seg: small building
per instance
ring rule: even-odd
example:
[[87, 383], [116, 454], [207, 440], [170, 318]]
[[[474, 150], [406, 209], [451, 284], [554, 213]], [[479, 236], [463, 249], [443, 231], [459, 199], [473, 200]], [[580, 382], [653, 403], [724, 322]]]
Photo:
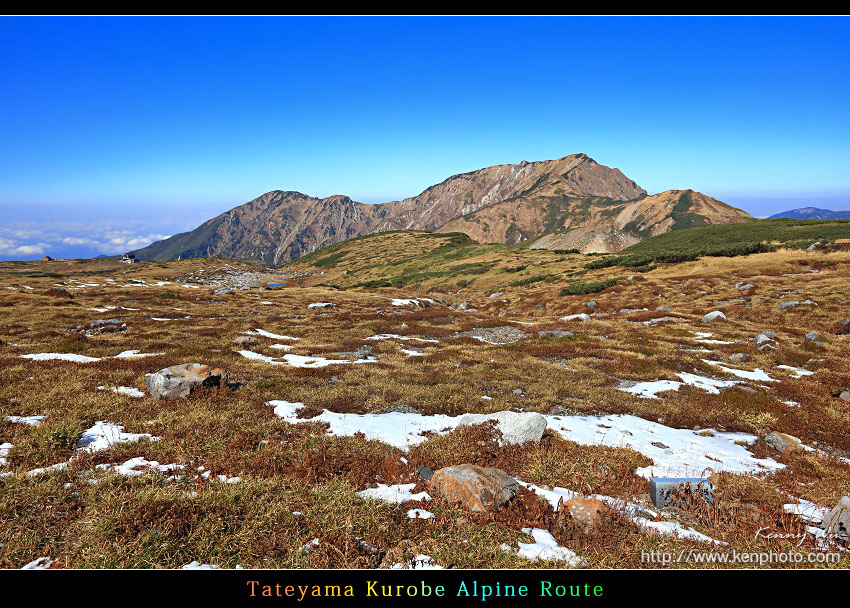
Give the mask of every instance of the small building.
[[40, 260], [44, 262], [50, 261], [53, 261], [53, 258], [49, 256], [45, 256]]
[[137, 263], [140, 260], [137, 260], [135, 254], [131, 252], [123, 254], [121, 258], [121, 262], [131, 264]]

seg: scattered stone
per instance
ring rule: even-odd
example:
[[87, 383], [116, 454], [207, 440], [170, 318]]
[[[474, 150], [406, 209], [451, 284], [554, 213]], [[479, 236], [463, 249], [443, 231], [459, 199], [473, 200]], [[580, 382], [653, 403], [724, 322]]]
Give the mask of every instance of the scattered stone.
[[243, 335], [236, 337], [232, 342], [237, 345], [242, 346], [254, 345], [259, 343], [258, 339], [252, 336]]
[[572, 519], [587, 531], [591, 531], [599, 526], [602, 515], [610, 511], [610, 507], [605, 503], [599, 500], [593, 498], [579, 497], [574, 497], [562, 505], [568, 510]]
[[574, 337], [574, 333], [569, 331], [555, 330], [546, 330], [538, 332], [539, 338], [563, 338]]
[[356, 360], [363, 360], [368, 359], [373, 356], [373, 351], [371, 346], [367, 345], [363, 345], [354, 351], [348, 352], [343, 352], [337, 353], [343, 357], [348, 357], [352, 358]]
[[758, 351], [763, 352], [769, 350], [777, 351], [778, 350], [776, 346], [770, 343], [765, 343], [758, 347]]
[[667, 449], [670, 447], [669, 446], [659, 441], [655, 441], [657, 442], [652, 442], [651, 446], [652, 445], [660, 449]]
[[839, 399], [844, 400], [842, 401], [850, 402], [850, 391], [842, 391], [839, 395]]
[[430, 481], [434, 475], [434, 471], [429, 467], [424, 465], [420, 465], [417, 469], [416, 473], [417, 477], [423, 481]]
[[547, 424], [545, 417], [535, 412], [523, 412], [502, 411], [491, 414], [465, 414], [458, 421], [459, 426], [466, 425], [478, 425], [493, 420], [497, 423], [496, 427], [502, 434], [501, 445], [510, 444], [522, 444], [528, 441], [539, 442], [546, 428]]
[[739, 282], [735, 284], [735, 286], [738, 290], [749, 290], [754, 288], [754, 284], [748, 283]]
[[801, 302], [799, 301], [793, 301], [783, 302], [779, 304], [779, 309], [782, 310], [795, 307], [804, 305], [809, 306], [818, 306], [818, 304], [810, 300], [806, 300]]
[[488, 297], [492, 300], [495, 300], [500, 297], [504, 295], [504, 292], [496, 292], [492, 294]]
[[791, 453], [803, 449], [801, 441], [795, 437], [784, 433], [776, 432], [772, 432], [765, 437], [765, 443], [772, 448], [781, 453]]
[[713, 311], [706, 314], [702, 319], [702, 323], [706, 324], [711, 323], [718, 321], [726, 321], [726, 315], [721, 311]]
[[740, 362], [745, 362], [750, 360], [753, 358], [749, 354], [743, 353], [735, 353], [729, 356], [729, 361]]
[[519, 483], [505, 472], [499, 469], [482, 467], [470, 464], [462, 464], [441, 469], [433, 473], [430, 485], [431, 490], [449, 502], [462, 504], [471, 511], [480, 512], [497, 509], [512, 499], [515, 495], [519, 488]]
[[850, 497], [844, 495], [838, 502], [836, 506], [825, 515], [820, 526], [828, 535], [839, 539], [846, 540], [850, 535]]
[[93, 336], [108, 333], [120, 333], [128, 331], [128, 327], [121, 317], [115, 319], [95, 320], [88, 323], [80, 324], [69, 330], [74, 333], [78, 333], [87, 336]]
[[671, 308], [667, 306], [660, 306], [655, 309], [657, 313], [658, 312], [673, 312], [672, 308]]
[[213, 291], [213, 295], [218, 296], [224, 295], [235, 294], [236, 290], [232, 288], [220, 288]]
[[812, 332], [806, 333], [804, 337], [808, 340], [812, 342], [817, 342], [820, 337], [820, 333], [812, 331], [814, 332]]
[[744, 392], [752, 394], [756, 394], [758, 391], [755, 389], [749, 386], [740, 384], [736, 384], [734, 389]]
[[772, 332], [760, 332], [752, 341], [753, 344], [760, 345], [775, 339], [776, 338], [776, 334]]
[[472, 337], [489, 344], [509, 344], [528, 337], [528, 334], [515, 327], [509, 325], [500, 327], [486, 328], [475, 328], [471, 330], [457, 334], [458, 337]]
[[222, 369], [196, 363], [187, 363], [162, 369], [147, 378], [146, 382], [153, 400], [183, 398], [201, 387], [216, 387], [227, 381], [227, 373]]
[[592, 301], [583, 302], [583, 305], [588, 307], [592, 309], [597, 307], [597, 302], [594, 300], [590, 300]]

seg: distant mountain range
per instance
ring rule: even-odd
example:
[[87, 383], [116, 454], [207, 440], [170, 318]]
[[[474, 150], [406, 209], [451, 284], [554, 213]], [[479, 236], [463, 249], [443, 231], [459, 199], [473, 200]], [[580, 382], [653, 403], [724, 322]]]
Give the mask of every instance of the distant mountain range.
[[806, 207], [786, 211], [769, 216], [767, 219], [775, 219], [786, 218], [802, 220], [825, 220], [850, 219], [850, 211], [834, 211], [826, 209], [822, 209], [813, 207]]
[[[190, 257], [218, 257], [260, 261], [270, 265], [280, 265], [328, 245], [362, 235], [400, 229], [412, 229], [439, 232], [464, 232], [479, 242], [514, 244], [557, 231], [615, 229], [619, 238], [605, 240], [610, 250], [618, 250], [619, 243], [629, 243], [673, 230], [701, 225], [750, 221], [750, 214], [692, 190], [672, 190], [651, 196], [619, 170], [601, 165], [585, 154], [576, 154], [554, 160], [494, 166], [453, 176], [413, 197], [383, 204], [362, 204], [340, 194], [321, 199], [292, 191], [272, 191], [205, 222], [194, 230], [172, 236], [135, 251], [138, 259], [162, 261]], [[594, 243], [600, 239], [578, 239]]]

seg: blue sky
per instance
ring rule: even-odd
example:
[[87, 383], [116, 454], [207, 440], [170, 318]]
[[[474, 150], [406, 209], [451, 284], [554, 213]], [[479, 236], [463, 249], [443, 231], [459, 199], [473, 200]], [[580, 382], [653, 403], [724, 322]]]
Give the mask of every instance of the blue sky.
[[185, 229], [272, 189], [298, 190], [318, 197], [344, 193], [361, 202], [382, 202], [413, 195], [453, 174], [495, 164], [548, 159], [581, 152], [620, 170], [651, 192], [690, 187], [760, 215], [800, 206], [850, 207], [850, 18], [119, 18], [0, 18], [0, 212], [0, 259], [112, 253]]

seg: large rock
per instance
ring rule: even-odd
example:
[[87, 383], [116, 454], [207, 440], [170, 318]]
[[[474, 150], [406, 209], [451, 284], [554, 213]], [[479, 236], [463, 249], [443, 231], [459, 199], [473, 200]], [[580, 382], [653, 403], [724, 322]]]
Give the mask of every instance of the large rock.
[[572, 519], [579, 525], [589, 531], [599, 526], [602, 515], [611, 509], [606, 503], [596, 499], [583, 497], [575, 497], [564, 503], [564, 507], [568, 510]]
[[147, 378], [146, 382], [153, 400], [183, 398], [201, 387], [215, 387], [227, 382], [227, 373], [222, 369], [196, 363], [188, 363], [173, 366], [160, 370]]
[[430, 489], [438, 495], [452, 503], [461, 503], [471, 511], [480, 512], [490, 510], [496, 510], [514, 497], [519, 488], [518, 482], [512, 477], [500, 469], [482, 467], [470, 464], [462, 464], [441, 469], [435, 472], [431, 478]]
[[850, 535], [850, 497], [844, 496], [838, 502], [836, 506], [825, 515], [820, 526], [827, 534], [840, 539], [847, 539]]
[[712, 311], [703, 316], [702, 323], [706, 324], [715, 322], [720, 321], [726, 321], [726, 315], [721, 311]]
[[547, 422], [544, 416], [535, 412], [527, 412], [521, 413], [509, 411], [501, 411], [491, 414], [468, 414], [461, 416], [458, 422], [458, 426], [469, 425], [478, 425], [492, 420], [497, 422], [496, 428], [502, 433], [501, 445], [510, 444], [522, 444], [528, 441], [539, 442], [547, 426]]
[[803, 449], [801, 441], [795, 437], [784, 433], [776, 432], [772, 432], [766, 436], [765, 441], [770, 447], [784, 454], [794, 452]]

